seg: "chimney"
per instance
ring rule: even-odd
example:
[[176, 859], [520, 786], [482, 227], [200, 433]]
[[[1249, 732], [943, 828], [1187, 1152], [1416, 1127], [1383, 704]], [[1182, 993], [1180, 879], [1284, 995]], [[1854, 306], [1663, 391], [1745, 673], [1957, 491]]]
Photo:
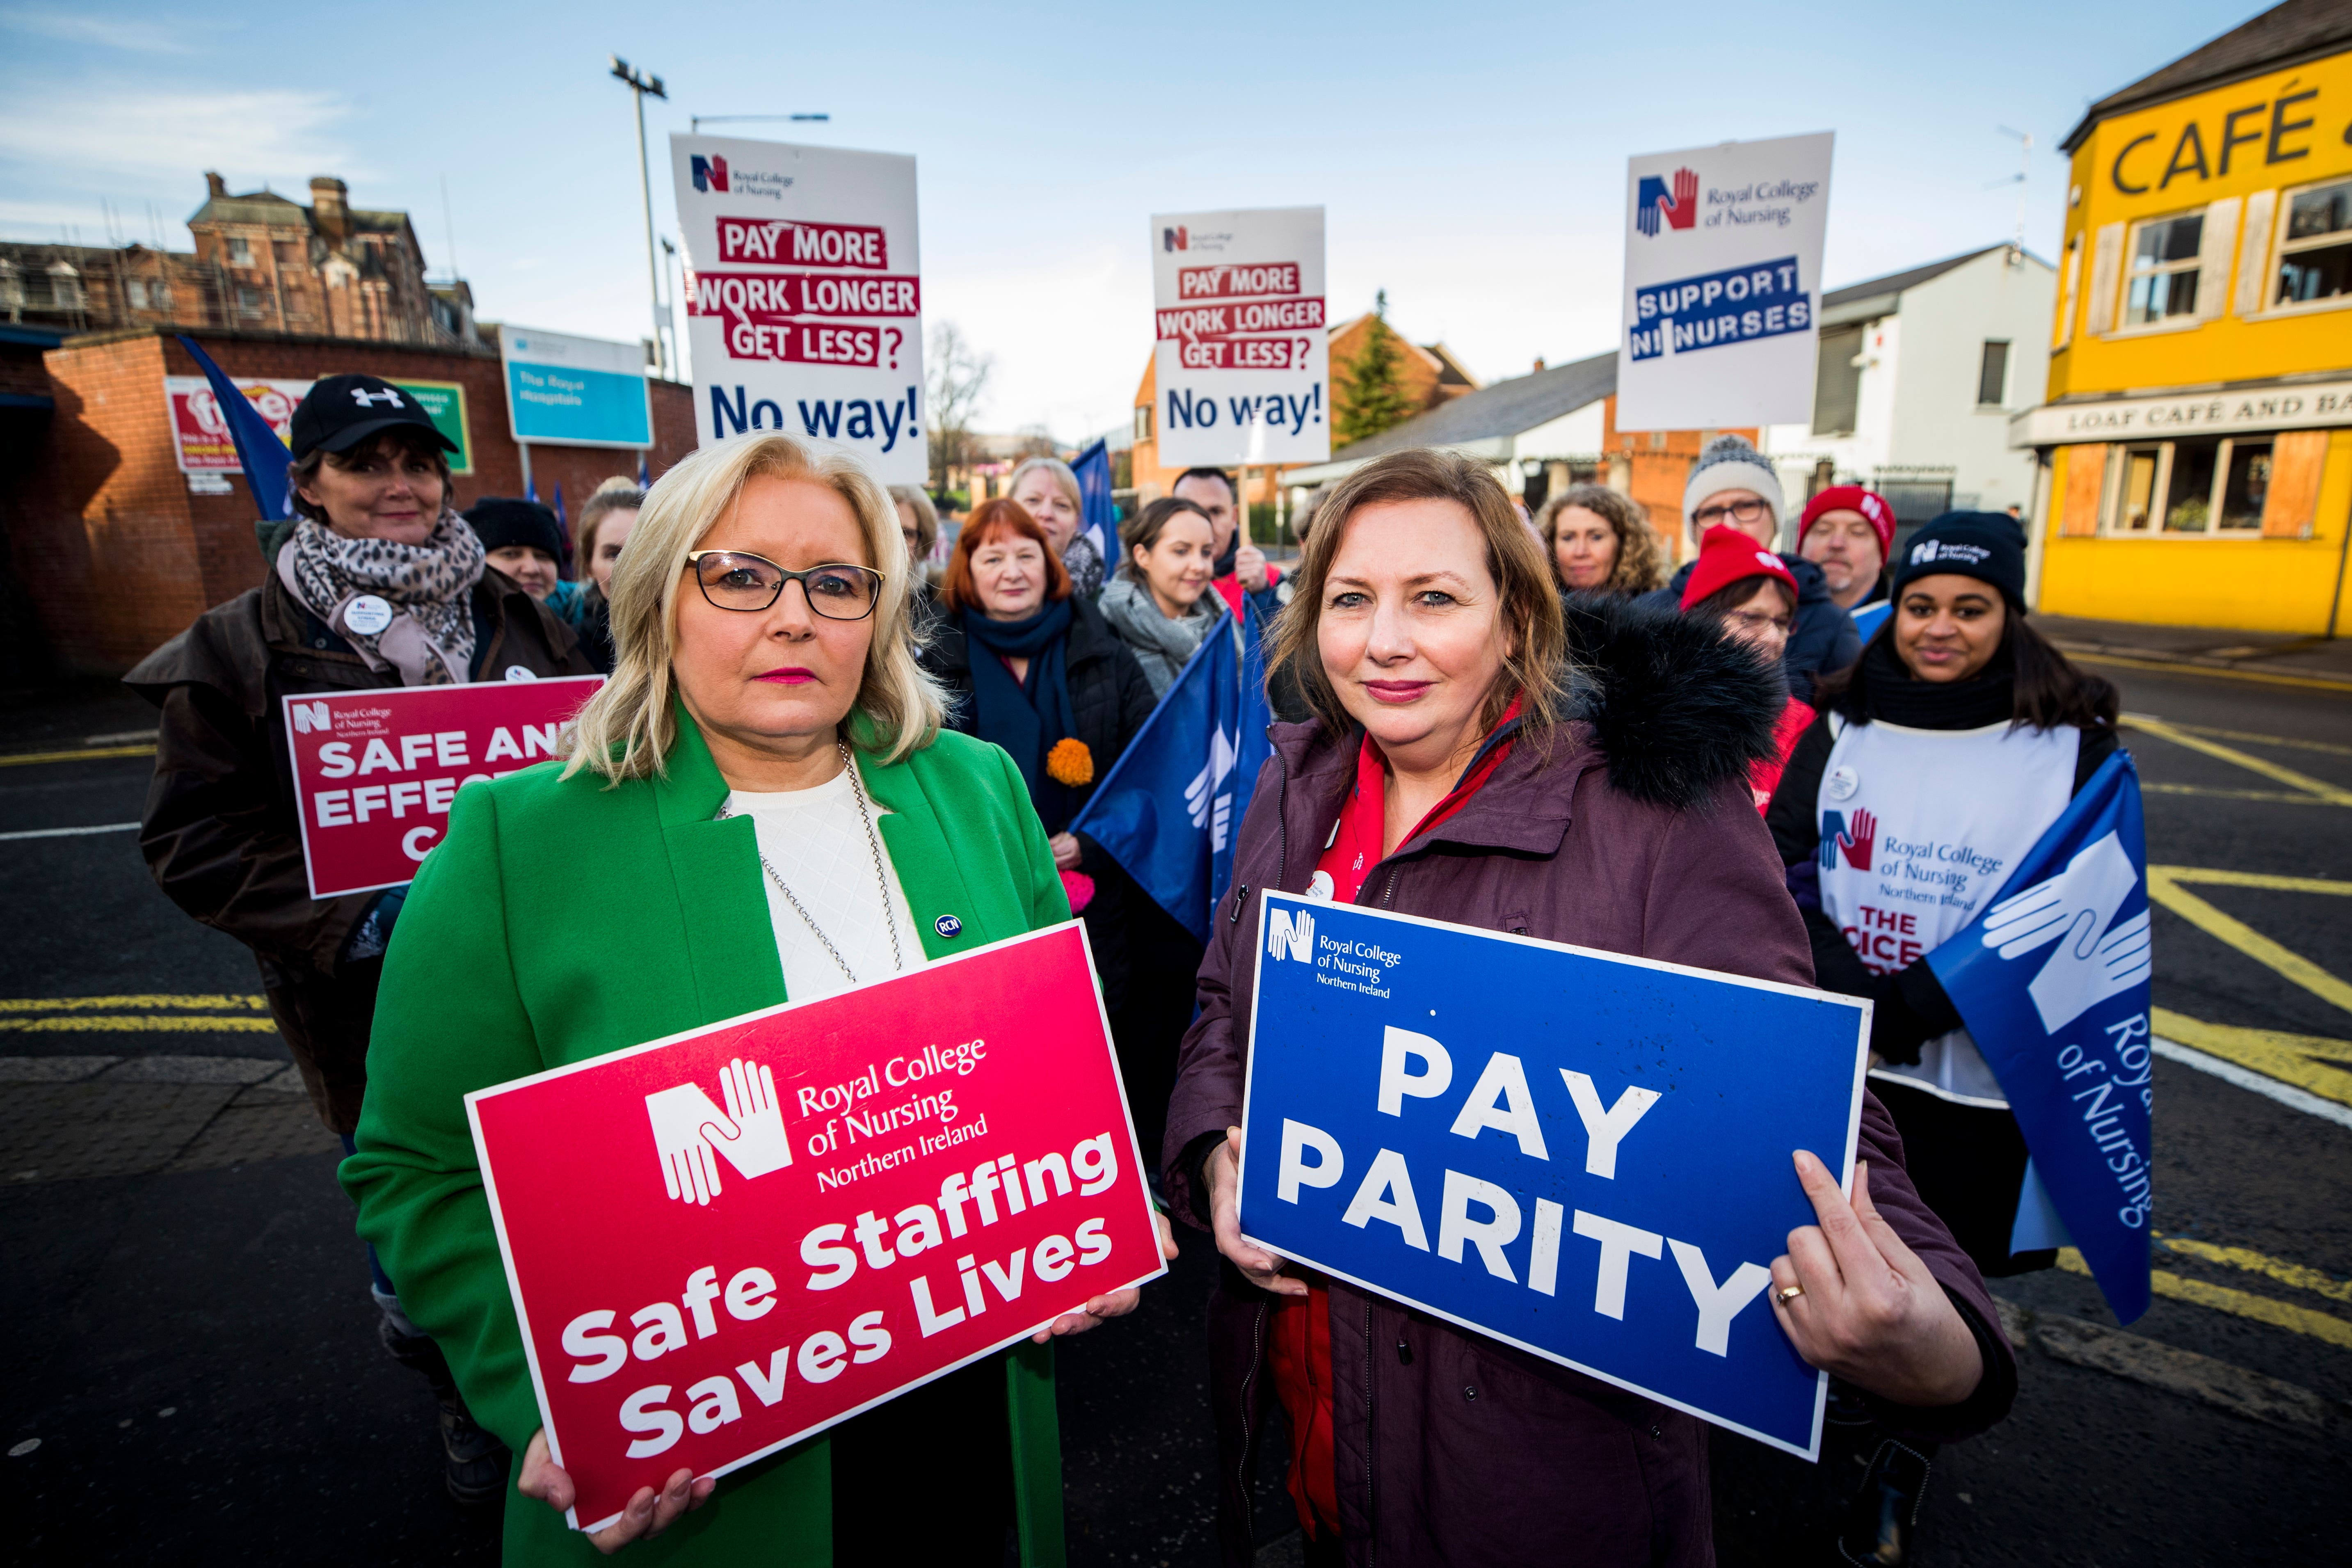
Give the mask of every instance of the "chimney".
[[219, 173], [207, 171], [205, 175], [208, 189], [208, 196], [215, 198], [226, 198], [227, 194], [224, 177]]
[[329, 175], [310, 179], [310, 187], [313, 199], [313, 219], [319, 233], [331, 242], [339, 242], [344, 238], [348, 229], [347, 187], [342, 180]]
[[1547, 367], [1545, 358], [1538, 356], [1533, 360], [1533, 373], [1542, 373]]

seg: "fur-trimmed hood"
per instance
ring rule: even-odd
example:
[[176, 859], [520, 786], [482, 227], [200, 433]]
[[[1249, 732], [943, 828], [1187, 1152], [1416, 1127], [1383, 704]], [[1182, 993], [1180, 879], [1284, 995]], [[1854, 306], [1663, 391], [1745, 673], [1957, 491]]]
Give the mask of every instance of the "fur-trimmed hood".
[[1703, 622], [1614, 595], [1572, 595], [1562, 600], [1577, 690], [1575, 716], [1589, 725], [1614, 789], [1646, 803], [1685, 809], [1710, 797], [1725, 784], [1746, 780], [1752, 763], [1777, 756], [1773, 729], [1789, 696], [1781, 672]]

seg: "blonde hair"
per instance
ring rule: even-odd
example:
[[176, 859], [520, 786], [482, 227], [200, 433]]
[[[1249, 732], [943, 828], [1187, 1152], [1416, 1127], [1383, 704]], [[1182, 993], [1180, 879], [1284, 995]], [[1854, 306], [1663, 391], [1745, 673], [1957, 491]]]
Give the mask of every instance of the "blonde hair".
[[1291, 669], [1313, 714], [1329, 730], [1344, 734], [1351, 721], [1319, 658], [1318, 627], [1328, 578], [1354, 512], [1367, 505], [1416, 500], [1450, 500], [1469, 511], [1485, 541], [1486, 566], [1498, 589], [1501, 626], [1511, 643], [1480, 718], [1482, 730], [1492, 730], [1515, 698], [1525, 699], [1519, 719], [1525, 733], [1537, 740], [1567, 716], [1570, 685], [1563, 611], [1544, 552], [1486, 464], [1456, 453], [1422, 447], [1377, 458], [1334, 484], [1319, 503], [1300, 559], [1294, 598], [1273, 624], [1268, 676]]
[[1083, 493], [1074, 470], [1068, 464], [1052, 457], [1033, 457], [1020, 463], [1013, 472], [1005, 492], [1007, 498], [1013, 497], [1019, 490], [1023, 478], [1034, 470], [1045, 470], [1079, 514], [1083, 530], [1084, 505]]
[[905, 504], [914, 512], [917, 522], [918, 547], [920, 553], [927, 557], [939, 540], [940, 529], [936, 509], [927, 491], [921, 486], [894, 485], [887, 488], [887, 493], [894, 504]]
[[891, 590], [906, 579], [909, 564], [894, 507], [882, 489], [853, 458], [818, 455], [786, 435], [772, 431], [746, 435], [702, 447], [667, 472], [648, 492], [627, 546], [614, 564], [611, 595], [611, 627], [616, 656], [613, 675], [576, 720], [563, 777], [589, 768], [614, 782], [666, 775], [666, 757], [677, 739], [672, 663], [686, 557], [735, 504], [746, 480], [756, 476], [823, 483], [845, 500], [856, 518], [869, 560], [885, 578], [885, 591], [877, 595], [866, 666], [844, 739], [891, 763], [931, 743], [944, 719], [940, 690], [917, 662], [906, 593]]

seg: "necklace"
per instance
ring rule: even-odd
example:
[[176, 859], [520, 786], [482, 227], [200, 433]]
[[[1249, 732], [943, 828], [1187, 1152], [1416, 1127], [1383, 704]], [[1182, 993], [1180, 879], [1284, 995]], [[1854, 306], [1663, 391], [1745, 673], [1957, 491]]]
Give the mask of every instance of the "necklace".
[[[856, 798], [859, 818], [866, 837], [884, 910], [884, 922], [890, 940], [895, 973], [904, 973], [903, 957], [896, 928], [895, 915], [878, 843], [860, 779], [847, 746], [835, 742]], [[825, 934], [764, 854], [757, 855], [763, 870], [823, 946], [853, 986], [861, 983], [831, 939]], [[736, 815], [731, 805], [723, 804], [713, 820], [725, 820]]]

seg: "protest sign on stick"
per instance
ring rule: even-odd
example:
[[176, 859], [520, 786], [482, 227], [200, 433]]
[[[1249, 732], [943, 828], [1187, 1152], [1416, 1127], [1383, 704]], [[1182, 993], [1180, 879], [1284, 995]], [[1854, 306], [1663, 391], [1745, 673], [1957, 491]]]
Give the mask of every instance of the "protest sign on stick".
[[[562, 729], [604, 683], [603, 675], [541, 679], [529, 679], [286, 697], [283, 703], [310, 896], [316, 900], [406, 883], [444, 834], [455, 794], [465, 784], [510, 773], [557, 755]], [[368, 611], [364, 597], [351, 607], [354, 618]], [[391, 609], [379, 601], [377, 611], [388, 621]]]
[[1762, 1297], [1790, 1229], [1817, 1222], [1792, 1167], [1792, 1150], [1810, 1149], [1851, 1188], [1869, 1037], [1869, 1004], [1844, 996], [1270, 892], [1259, 934], [1239, 1202], [1244, 1235], [1282, 1256], [1811, 1460], [1818, 1457], [1826, 1379], [1799, 1358]]
[[695, 135], [671, 137], [677, 208], [689, 261], [686, 288], [699, 442], [771, 428], [848, 448], [884, 483], [927, 482], [916, 162], [911, 156]]
[[467, 1095], [468, 1113], [551, 1451], [580, 1488], [572, 1523], [593, 1531], [610, 1522], [635, 1491], [683, 1468], [719, 1476], [1021, 1340], [1096, 1296], [1160, 1277], [1165, 1268], [1083, 927], [1072, 921], [821, 1000], [748, 1016]]
[[1811, 420], [1822, 283], [1820, 277], [1834, 137], [1827, 132], [1644, 155], [1628, 161], [1623, 330], [1619, 356], [1617, 427], [1631, 430], [1740, 427]]
[[1154, 273], [1158, 458], [1164, 468], [1320, 462], [1328, 458], [1330, 410], [1323, 208], [1305, 207], [1158, 216], [1150, 220]]

